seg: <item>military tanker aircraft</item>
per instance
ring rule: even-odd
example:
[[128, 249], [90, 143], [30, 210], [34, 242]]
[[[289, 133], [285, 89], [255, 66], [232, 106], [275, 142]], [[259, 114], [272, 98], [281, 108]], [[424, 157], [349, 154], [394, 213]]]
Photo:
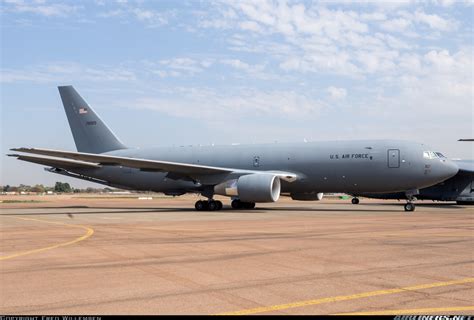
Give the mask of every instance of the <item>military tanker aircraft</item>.
[[35, 148], [16, 148], [10, 150], [34, 155], [10, 154], [18, 159], [47, 166], [50, 172], [125, 189], [161, 192], [170, 195], [181, 195], [187, 193], [197, 193], [208, 199], [195, 202], [196, 210], [220, 210], [223, 206], [222, 202], [213, 199], [214, 195], [222, 195], [231, 198], [231, 207], [235, 209], [253, 209], [256, 203], [277, 202], [281, 194], [287, 194], [296, 200], [318, 200], [326, 192], [340, 192], [352, 194], [404, 192], [408, 201], [404, 206], [405, 211], [415, 211], [413, 200], [419, 189], [434, 185], [455, 175], [458, 171], [458, 166], [447, 158], [431, 157], [431, 149], [424, 144], [410, 141], [384, 140], [337, 141], [235, 145], [186, 146], [180, 147], [133, 148], [123, 144], [72, 86], [59, 86], [59, 91], [78, 152]]

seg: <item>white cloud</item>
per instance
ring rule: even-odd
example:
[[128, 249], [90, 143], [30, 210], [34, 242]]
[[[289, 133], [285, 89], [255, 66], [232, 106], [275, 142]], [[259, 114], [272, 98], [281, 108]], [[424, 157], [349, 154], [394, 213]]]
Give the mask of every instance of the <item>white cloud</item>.
[[191, 75], [202, 72], [206, 68], [210, 67], [213, 63], [213, 59], [205, 59], [200, 61], [186, 57], [179, 57], [171, 59], [166, 59], [158, 61], [158, 65], [172, 71], [173, 72], [163, 73], [161, 74], [167, 74], [175, 76], [178, 76], [182, 74], [186, 74]]
[[357, 77], [364, 71], [351, 62], [352, 58], [348, 53], [343, 51], [329, 52], [322, 52], [317, 52], [309, 53], [302, 57], [298, 56], [291, 56], [281, 62], [279, 66], [286, 71], [290, 71], [306, 73], [330, 73], [352, 77]]
[[250, 66], [246, 63], [238, 59], [225, 59], [221, 60], [221, 63], [232, 66], [233, 67], [237, 69], [249, 70]]
[[381, 12], [372, 12], [368, 13], [363, 13], [359, 16], [362, 20], [375, 21], [379, 21], [386, 20], [387, 18], [386, 14], [385, 14]]
[[261, 26], [256, 22], [252, 21], [244, 21], [240, 23], [240, 27], [244, 30], [247, 30], [261, 33], [263, 30]]
[[433, 50], [424, 55], [424, 59], [430, 72], [435, 72], [439, 74], [449, 74], [453, 76], [462, 76], [462, 80], [472, 84], [473, 80], [473, 73], [472, 75], [474, 53], [472, 47], [464, 49], [452, 54], [447, 50]]
[[411, 25], [412, 24], [410, 20], [403, 18], [395, 18], [397, 19], [393, 19], [385, 21], [380, 24], [381, 28], [387, 31], [396, 32], [403, 32], [407, 30]]
[[50, 17], [56, 16], [65, 17], [79, 10], [81, 7], [76, 5], [72, 5], [59, 3], [47, 4], [40, 1], [38, 2], [31, 2], [27, 3], [23, 1], [7, 1], [6, 4], [11, 6], [6, 7], [6, 10], [11, 10], [18, 13], [30, 13]]
[[107, 11], [102, 11], [97, 14], [97, 17], [104, 18], [119, 18], [123, 21], [128, 23], [130, 20], [134, 20], [138, 21], [148, 28], [153, 28], [162, 27], [169, 24], [169, 21], [177, 14], [171, 10], [161, 10], [149, 9], [141, 6], [140, 2], [137, 4], [133, 3], [131, 4], [127, 1], [117, 1], [117, 6], [107, 6]]
[[170, 75], [169, 74], [169, 73], [165, 71], [161, 70], [152, 70], [153, 75], [154, 74], [157, 74], [160, 78], [164, 78]]
[[1, 70], [0, 83], [30, 82], [37, 83], [56, 83], [86, 81], [136, 81], [136, 76], [134, 72], [120, 67], [112, 66], [86, 66], [75, 63], [52, 63], [48, 64], [29, 67], [24, 67], [20, 69], [5, 68]]
[[124, 10], [120, 9], [115, 9], [117, 10], [112, 10], [105, 12], [99, 13], [98, 16], [100, 17], [107, 18], [114, 17], [123, 16], [127, 13]]
[[421, 23], [423, 23], [429, 26], [430, 28], [442, 31], [448, 31], [453, 30], [456, 28], [456, 24], [453, 22], [445, 19], [435, 14], [426, 14], [425, 12], [421, 11], [416, 11], [414, 16], [415, 20]]
[[229, 29], [233, 27], [233, 23], [226, 19], [202, 19], [198, 22], [198, 26], [204, 28], [213, 28], [222, 30]]
[[346, 97], [347, 93], [346, 89], [342, 88], [339, 88], [331, 86], [327, 88], [327, 91], [332, 99], [338, 100], [339, 99], [343, 99]]
[[473, 67], [472, 63], [473, 53], [472, 48], [466, 48], [452, 54], [445, 50], [438, 51], [433, 50], [422, 56], [413, 54], [401, 56], [400, 74], [386, 79], [388, 87], [392, 87], [391, 91], [383, 95], [383, 102], [376, 108], [393, 115], [398, 111], [404, 110], [414, 115], [423, 115], [426, 122], [432, 119], [444, 119], [442, 117], [472, 117], [472, 104], [474, 92], [474, 85], [472, 73]]
[[452, 6], [455, 2], [455, 0], [440, 0], [436, 1], [436, 2], [445, 7], [447, 7]]
[[[412, 46], [399, 38], [386, 33], [370, 34], [370, 25], [366, 22], [377, 23], [385, 18], [388, 14], [377, 11], [362, 14], [351, 10], [329, 9], [324, 6], [297, 4], [293, 5], [282, 2], [260, 1], [256, 2], [248, 1], [230, 2], [233, 12], [237, 13], [226, 20], [227, 26], [243, 32], [252, 32], [257, 34], [257, 38], [249, 37], [233, 37], [229, 39], [230, 48], [237, 51], [258, 52], [273, 56], [282, 70], [290, 72], [316, 73], [320, 72], [357, 77], [367, 73], [371, 74], [381, 71], [391, 71], [397, 63], [392, 59], [398, 55], [397, 50], [409, 50]], [[382, 22], [382, 27], [399, 31], [403, 28], [408, 28], [412, 23], [406, 18], [400, 18]], [[281, 35], [285, 41], [267, 41], [274, 34]]]
[[220, 63], [224, 65], [230, 66], [236, 70], [245, 73], [237, 76], [244, 77], [251, 77], [259, 79], [264, 79], [266, 80], [275, 79], [276, 75], [272, 73], [265, 72], [265, 64], [249, 64], [238, 59], [220, 59]]
[[135, 8], [131, 11], [134, 15], [139, 21], [146, 22], [148, 27], [156, 27], [160, 26], [165, 25], [168, 23], [168, 18], [166, 14], [152, 10], [148, 10], [139, 8]]
[[247, 88], [231, 93], [220, 92], [212, 89], [202, 88], [175, 88], [172, 97], [148, 97], [140, 98], [134, 101], [127, 102], [125, 107], [148, 109], [165, 113], [173, 116], [211, 120], [217, 117], [235, 118], [243, 118], [255, 116], [285, 117], [289, 116], [294, 117], [303, 117], [310, 114], [318, 115], [325, 104], [317, 99], [291, 91], [284, 91], [280, 90], [270, 91], [266, 91]]
[[400, 56], [399, 60], [398, 67], [402, 69], [404, 73], [413, 75], [417, 75], [421, 72], [422, 68], [420, 56], [417, 54], [404, 54]]
[[[372, 97], [372, 88], [381, 98], [379, 102], [393, 94], [398, 100], [393, 104], [413, 112], [413, 102], [420, 104], [422, 100], [431, 101], [433, 96], [439, 96], [439, 101], [433, 104], [441, 108], [440, 100], [447, 104], [450, 95], [455, 94], [459, 97], [459, 109], [466, 108], [472, 95], [472, 48], [452, 54], [446, 50], [429, 48], [423, 41], [437, 41], [433, 33], [427, 34], [423, 26], [438, 32], [448, 32], [456, 29], [459, 23], [446, 15], [442, 16], [424, 11], [427, 7], [414, 5], [415, 9], [409, 7], [410, 3], [403, 4], [404, 8], [375, 5], [375, 11], [371, 5], [362, 10], [353, 11], [344, 6], [336, 9], [334, 7], [314, 4], [289, 4], [281, 2], [264, 1], [254, 2], [241, 1], [228, 4], [237, 13], [227, 20], [227, 26], [236, 32], [228, 41], [232, 50], [260, 53], [266, 57], [270, 56], [283, 72], [294, 73], [301, 77], [312, 75], [330, 74], [338, 76], [342, 79], [361, 79], [360, 94]], [[331, 99], [348, 98], [345, 89], [330, 86], [327, 91]], [[234, 68], [245, 69], [249, 67], [237, 59], [232, 59]], [[379, 105], [374, 114], [380, 111], [396, 113], [383, 103]], [[282, 46], [283, 50], [271, 50], [269, 45]], [[430, 110], [434, 117], [438, 114], [438, 110]], [[281, 37], [277, 40], [271, 40], [275, 34]], [[254, 22], [254, 28], [250, 27], [249, 22]], [[249, 32], [253, 32], [253, 36], [246, 36]], [[351, 99], [357, 95], [351, 94]]]
[[220, 63], [227, 65], [234, 67], [232, 68], [243, 70], [248, 72], [261, 71], [264, 69], [264, 65], [250, 65], [238, 59], [223, 59], [219, 61], [222, 62]]
[[405, 41], [395, 37], [389, 34], [376, 33], [375, 36], [376, 37], [380, 39], [384, 42], [385, 42], [388, 47], [399, 50], [412, 49], [416, 47], [418, 45], [408, 43]]

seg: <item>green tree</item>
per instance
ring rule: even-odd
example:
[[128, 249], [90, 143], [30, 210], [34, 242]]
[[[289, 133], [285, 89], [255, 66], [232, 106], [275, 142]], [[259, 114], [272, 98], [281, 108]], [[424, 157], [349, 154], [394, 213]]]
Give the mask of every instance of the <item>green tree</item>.
[[7, 190], [7, 192], [19, 192], [18, 187], [13, 186], [9, 186]]
[[54, 189], [55, 192], [62, 193], [70, 193], [72, 192], [72, 188], [70, 187], [69, 183], [56, 182]]
[[64, 187], [65, 191], [63, 192], [70, 193], [72, 192], [72, 189], [70, 185], [68, 184], [70, 183], [64, 183]]
[[18, 191], [21, 192], [29, 192], [31, 188], [29, 185], [20, 184], [18, 187]]
[[45, 192], [45, 188], [42, 184], [38, 184], [31, 188], [32, 193], [33, 192], [39, 193], [43, 193]]

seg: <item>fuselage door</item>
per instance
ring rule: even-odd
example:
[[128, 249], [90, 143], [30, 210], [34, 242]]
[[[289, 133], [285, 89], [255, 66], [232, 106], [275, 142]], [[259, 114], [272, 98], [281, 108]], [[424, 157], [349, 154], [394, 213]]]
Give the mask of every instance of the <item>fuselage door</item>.
[[387, 153], [388, 153], [388, 167], [391, 168], [399, 168], [400, 166], [400, 151], [397, 149], [389, 149]]

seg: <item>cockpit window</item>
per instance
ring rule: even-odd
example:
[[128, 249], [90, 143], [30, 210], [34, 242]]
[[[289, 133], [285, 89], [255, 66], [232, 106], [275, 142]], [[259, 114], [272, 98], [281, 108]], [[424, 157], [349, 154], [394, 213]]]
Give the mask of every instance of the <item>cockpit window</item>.
[[436, 155], [440, 158], [446, 158], [443, 154], [439, 152], [435, 152]]
[[443, 154], [437, 155], [439, 154], [431, 151], [424, 151], [423, 154], [423, 158], [430, 159], [434, 159], [442, 157], [445, 157], [441, 155]]

